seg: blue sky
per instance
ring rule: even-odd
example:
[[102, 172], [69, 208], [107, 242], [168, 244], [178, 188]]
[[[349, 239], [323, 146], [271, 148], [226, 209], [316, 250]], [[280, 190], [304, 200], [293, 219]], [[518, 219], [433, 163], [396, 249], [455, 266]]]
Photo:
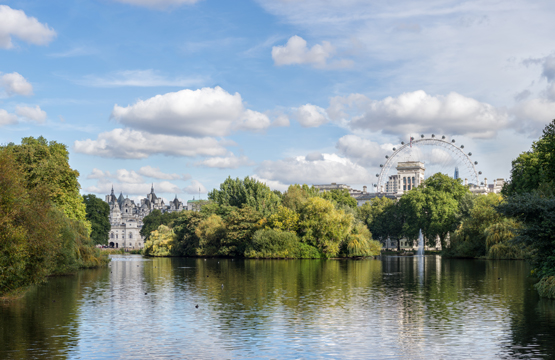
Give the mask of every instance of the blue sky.
[[153, 182], [158, 195], [187, 200], [218, 186], [227, 177], [254, 176], [283, 191], [290, 183], [346, 183], [356, 188], [375, 183], [375, 175], [393, 147], [413, 135], [443, 134], [472, 151], [485, 178], [508, 178], [511, 160], [527, 148], [555, 116], [555, 4], [550, 1], [398, 1], [394, 3], [362, 0], [117, 0], [43, 1], [25, 0], [0, 3], [0, 143], [19, 142], [23, 136], [41, 136], [69, 145], [71, 166], [79, 171], [83, 193], [106, 194], [112, 186], [133, 198], [144, 197]]

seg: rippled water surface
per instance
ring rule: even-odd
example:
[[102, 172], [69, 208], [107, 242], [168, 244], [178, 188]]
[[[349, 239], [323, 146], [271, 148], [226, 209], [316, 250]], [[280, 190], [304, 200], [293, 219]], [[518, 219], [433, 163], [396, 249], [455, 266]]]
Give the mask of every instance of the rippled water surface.
[[244, 358], [440, 359], [555, 358], [555, 306], [554, 301], [539, 299], [527, 277], [529, 266], [520, 261], [443, 260], [437, 256], [414, 257], [384, 257], [379, 260], [290, 260], [243, 260], [163, 258], [149, 259], [131, 255], [113, 257], [110, 267], [104, 269], [83, 271], [73, 276], [50, 278], [47, 284], [31, 289], [22, 300], [3, 303], [0, 309], [0, 358], [15, 359], [50, 358], [97, 359], [187, 358], [206, 359]]

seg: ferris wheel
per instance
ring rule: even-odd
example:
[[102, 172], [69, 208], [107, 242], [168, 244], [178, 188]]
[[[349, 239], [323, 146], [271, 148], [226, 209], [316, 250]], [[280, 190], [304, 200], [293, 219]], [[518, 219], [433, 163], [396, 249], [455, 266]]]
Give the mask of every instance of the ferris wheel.
[[374, 184], [378, 192], [383, 192], [386, 184], [391, 177], [397, 173], [396, 169], [399, 162], [419, 161], [425, 164], [425, 178], [437, 173], [441, 173], [462, 179], [470, 184], [479, 185], [479, 176], [483, 173], [475, 168], [479, 162], [471, 160], [472, 152], [464, 152], [464, 145], [457, 146], [455, 139], [447, 140], [445, 136], [441, 136], [441, 139], [432, 134], [430, 138], [420, 135], [420, 139], [416, 139], [411, 136], [409, 143], [401, 142], [401, 146], [392, 148], [393, 154], [385, 156], [386, 160], [385, 163], [380, 165], [381, 169], [380, 173], [375, 175], [378, 179], [377, 184]]

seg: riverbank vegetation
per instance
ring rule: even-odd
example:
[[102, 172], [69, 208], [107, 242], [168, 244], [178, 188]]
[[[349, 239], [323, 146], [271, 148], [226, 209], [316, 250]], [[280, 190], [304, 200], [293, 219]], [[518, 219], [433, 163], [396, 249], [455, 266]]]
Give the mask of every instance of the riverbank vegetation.
[[79, 193], [78, 172], [70, 168], [68, 161], [68, 152], [66, 146], [53, 141], [49, 142], [42, 137], [37, 138], [29, 137], [22, 139], [21, 145], [9, 144], [0, 148], [0, 296], [17, 292], [22, 288], [45, 281], [47, 276], [72, 272], [80, 268], [94, 267], [107, 263], [107, 257], [101, 255], [90, 236], [91, 232], [91, 223], [87, 220], [86, 207], [82, 197]]
[[[245, 180], [228, 178], [216, 189], [209, 193], [210, 202], [202, 207], [199, 212], [183, 211], [174, 219], [166, 219], [153, 231], [145, 245], [144, 254], [151, 256], [221, 256], [255, 258], [310, 258], [361, 257], [379, 255], [381, 248], [380, 243], [372, 239], [372, 235], [359, 215], [356, 202], [351, 198], [346, 190], [334, 190], [329, 192], [319, 193], [317, 189], [303, 185], [291, 185], [284, 194], [272, 190], [264, 184], [248, 176]], [[145, 217], [145, 222], [154, 223], [149, 217]], [[154, 214], [153, 218], [162, 220], [159, 215]]]

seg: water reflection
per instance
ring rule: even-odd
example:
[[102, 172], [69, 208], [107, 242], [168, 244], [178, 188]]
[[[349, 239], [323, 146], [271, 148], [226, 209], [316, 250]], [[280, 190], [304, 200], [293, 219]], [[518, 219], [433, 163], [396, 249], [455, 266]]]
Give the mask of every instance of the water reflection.
[[115, 256], [109, 268], [82, 272], [75, 276], [50, 279], [47, 284], [34, 289], [22, 300], [1, 306], [0, 358], [22, 359], [48, 357], [77, 358], [296, 358], [461, 358], [538, 358], [555, 356], [555, 330], [552, 325], [555, 320], [555, 308], [552, 301], [538, 299], [527, 278], [528, 268], [525, 263], [517, 261], [444, 260], [436, 256], [410, 257], [384, 257], [379, 260], [345, 261], [305, 260], [246, 260], [158, 258], [146, 259], [139, 256]]

